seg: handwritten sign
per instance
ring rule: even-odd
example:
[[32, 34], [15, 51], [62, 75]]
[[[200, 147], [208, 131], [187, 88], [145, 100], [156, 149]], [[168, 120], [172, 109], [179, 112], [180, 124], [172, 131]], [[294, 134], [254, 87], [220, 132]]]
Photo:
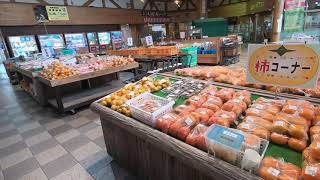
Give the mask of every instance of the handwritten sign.
[[319, 46], [313, 45], [300, 45], [296, 44], [286, 45], [265, 45], [249, 44], [249, 56], [247, 78], [248, 82], [253, 83], [286, 87], [313, 88], [315, 87], [318, 79], [319, 70], [320, 50]]
[[52, 21], [58, 21], [69, 20], [68, 11], [67, 12], [67, 7], [63, 6], [46, 6], [46, 8], [49, 20]]
[[148, 46], [153, 46], [153, 41], [152, 36], [146, 36], [145, 39], [147, 47]]

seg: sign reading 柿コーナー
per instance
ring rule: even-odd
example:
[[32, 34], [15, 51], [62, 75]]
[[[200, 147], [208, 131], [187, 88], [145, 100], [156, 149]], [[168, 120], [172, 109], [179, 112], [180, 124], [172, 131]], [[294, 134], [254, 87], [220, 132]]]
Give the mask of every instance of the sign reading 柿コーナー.
[[271, 85], [283, 87], [313, 88], [315, 87], [318, 79], [319, 70], [320, 50], [319, 45], [300, 45], [296, 44], [284, 45], [271, 45], [253, 44], [249, 44], [249, 57], [247, 75], [247, 79], [249, 83], [254, 83], [267, 85]]
[[67, 7], [63, 6], [46, 6], [46, 10], [48, 15], [49, 20], [52, 21], [69, 20], [68, 11], [67, 12]]

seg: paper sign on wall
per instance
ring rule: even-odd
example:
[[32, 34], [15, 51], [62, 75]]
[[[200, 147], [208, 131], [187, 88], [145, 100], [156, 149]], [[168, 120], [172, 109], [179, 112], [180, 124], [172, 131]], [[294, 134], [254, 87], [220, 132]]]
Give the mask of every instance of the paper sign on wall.
[[146, 45], [149, 46], [153, 46], [153, 41], [152, 36], [146, 36], [145, 39], [146, 41]]
[[63, 6], [46, 6], [46, 8], [49, 20], [52, 21], [65, 20], [69, 20], [68, 11], [67, 12], [67, 7]]
[[127, 38], [127, 45], [129, 46], [133, 46], [133, 41], [132, 37], [128, 37], [130, 38]]
[[286, 87], [311, 88], [316, 87], [319, 71], [320, 49], [319, 45], [292, 44], [290, 45], [272, 45], [250, 44], [249, 47], [249, 56], [247, 76], [247, 80], [249, 83], [253, 83]]

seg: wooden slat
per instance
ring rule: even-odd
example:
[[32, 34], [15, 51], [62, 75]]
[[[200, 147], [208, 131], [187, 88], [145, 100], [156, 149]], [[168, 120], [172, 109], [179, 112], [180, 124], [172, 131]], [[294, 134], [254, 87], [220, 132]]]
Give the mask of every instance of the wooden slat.
[[[165, 134], [133, 119], [125, 116], [101, 105], [95, 102], [91, 106], [92, 110], [100, 114], [101, 120], [104, 123], [111, 123], [116, 126], [122, 129], [125, 133], [129, 133], [142, 139], [156, 147], [160, 150], [165, 152], [174, 158], [170, 163], [173, 163], [178, 160], [214, 179], [238, 180], [247, 179], [255, 180], [260, 178], [226, 162], [207, 154], [207, 153], [191, 146], [179, 140]], [[176, 174], [172, 174], [173, 178]], [[138, 154], [139, 156], [142, 154]]]
[[44, 0], [37, 0], [40, 4], [46, 5], [50, 4]]
[[110, 0], [110, 2], [118, 8], [121, 9], [122, 7], [117, 3], [113, 0]]
[[139, 64], [137, 63], [132, 63], [125, 66], [116, 67], [105, 70], [96, 71], [84, 74], [77, 75], [65, 78], [64, 79], [52, 80], [45, 79], [45, 78], [41, 76], [37, 76], [36, 78], [40, 81], [47, 85], [51, 87], [54, 87], [79, 81], [96, 77], [113, 73], [127, 70], [139, 67]]
[[24, 75], [30, 78], [34, 78], [32, 71], [27, 70], [19, 67], [20, 66], [15, 65], [14, 68], [15, 70]]

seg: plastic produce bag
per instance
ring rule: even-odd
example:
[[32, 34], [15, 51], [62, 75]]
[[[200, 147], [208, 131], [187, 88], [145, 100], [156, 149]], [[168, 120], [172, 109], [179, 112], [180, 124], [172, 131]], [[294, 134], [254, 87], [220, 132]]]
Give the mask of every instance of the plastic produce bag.
[[271, 122], [273, 122], [273, 121], [275, 118], [275, 116], [270, 113], [267, 112], [267, 111], [254, 108], [248, 108], [245, 113], [247, 117], [248, 116], [253, 116], [260, 117]]
[[269, 140], [270, 136], [270, 131], [264, 128], [252, 123], [243, 122], [241, 123], [237, 126], [237, 130], [238, 129], [244, 132], [248, 133], [253, 134], [263, 139]]
[[183, 116], [177, 112], [175, 111], [171, 112], [170, 112], [166, 114], [159, 118], [156, 122], [156, 128], [160, 130], [165, 133], [167, 133], [169, 128], [171, 125], [172, 124], [177, 121], [183, 118]]
[[208, 125], [216, 124], [226, 127], [230, 127], [231, 124], [235, 122], [236, 118], [236, 114], [234, 112], [230, 112], [222, 110], [217, 111], [210, 119], [209, 118]]
[[207, 151], [207, 146], [206, 142], [205, 137], [206, 132], [209, 127], [203, 124], [198, 124], [190, 133], [187, 137], [186, 139], [186, 143], [187, 143], [202, 150]]
[[209, 119], [212, 115], [213, 117], [214, 112], [212, 110], [205, 108], [200, 108], [196, 109], [194, 112], [190, 113], [195, 116], [199, 117], [200, 121], [201, 122], [207, 124], [208, 124]]
[[169, 127], [168, 134], [172, 135], [172, 136], [177, 138], [183, 141], [185, 141], [187, 137], [191, 131], [199, 122], [197, 118], [192, 115], [190, 115], [183, 118], [182, 119], [175, 122]]
[[202, 104], [207, 100], [206, 96], [202, 95], [198, 95], [200, 96], [193, 96], [189, 98], [186, 102], [186, 104], [188, 104], [192, 105], [196, 107], [201, 107]]
[[248, 107], [251, 103], [251, 93], [249, 91], [243, 90], [244, 91], [240, 91], [235, 93], [234, 92], [233, 99], [239, 99], [245, 102], [247, 105]]
[[215, 96], [220, 97], [223, 102], [227, 102], [227, 101], [232, 99], [233, 98], [233, 94], [236, 92], [232, 89], [230, 88], [226, 88], [219, 90], [216, 94]]
[[232, 99], [228, 101], [222, 106], [222, 110], [229, 111], [229, 112], [233, 112], [238, 116], [243, 112], [246, 110], [247, 106], [245, 102], [239, 99]]

